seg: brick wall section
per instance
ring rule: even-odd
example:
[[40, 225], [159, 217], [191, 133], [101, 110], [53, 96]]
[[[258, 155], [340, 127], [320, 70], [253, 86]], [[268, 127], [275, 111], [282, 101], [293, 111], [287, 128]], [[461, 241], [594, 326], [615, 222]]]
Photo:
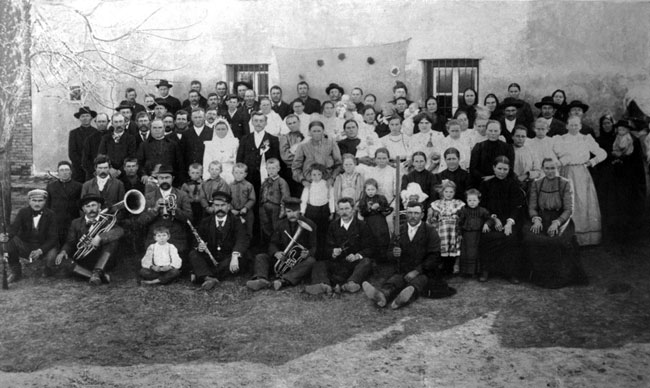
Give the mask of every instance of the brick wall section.
[[[19, 107], [13, 134], [13, 139], [10, 157], [11, 169], [11, 174], [26, 177], [32, 176], [33, 156], [32, 127], [32, 107], [31, 88], [28, 89]], [[32, 85], [30, 77], [27, 81], [28, 85]]]

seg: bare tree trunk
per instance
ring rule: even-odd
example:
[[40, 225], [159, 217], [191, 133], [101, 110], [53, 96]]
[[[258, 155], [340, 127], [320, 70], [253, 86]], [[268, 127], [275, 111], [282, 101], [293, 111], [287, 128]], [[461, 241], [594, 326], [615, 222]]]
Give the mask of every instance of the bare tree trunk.
[[13, 132], [19, 107], [27, 91], [31, 87], [28, 76], [30, 63], [31, 29], [30, 9], [32, 4], [27, 0], [1, 0], [0, 5], [0, 56], [0, 193], [0, 229], [5, 230], [10, 220], [11, 210], [11, 183], [10, 154]]

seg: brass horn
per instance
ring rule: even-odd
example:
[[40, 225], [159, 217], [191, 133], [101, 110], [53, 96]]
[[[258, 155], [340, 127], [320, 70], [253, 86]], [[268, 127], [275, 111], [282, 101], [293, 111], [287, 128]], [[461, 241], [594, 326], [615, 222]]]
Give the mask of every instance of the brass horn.
[[275, 272], [278, 276], [287, 272], [304, 259], [301, 256], [302, 252], [308, 249], [299, 243], [298, 244], [298, 239], [304, 229], [309, 232], [313, 230], [309, 224], [301, 220], [297, 220], [298, 228], [292, 238], [285, 229], [285, 233], [291, 240], [283, 252], [283, 258], [277, 261], [274, 267]]

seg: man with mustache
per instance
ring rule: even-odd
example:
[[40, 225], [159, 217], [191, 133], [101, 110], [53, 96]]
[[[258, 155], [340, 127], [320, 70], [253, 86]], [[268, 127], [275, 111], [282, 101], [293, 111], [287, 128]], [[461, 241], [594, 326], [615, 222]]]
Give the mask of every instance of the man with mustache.
[[128, 158], [134, 158], [136, 155], [136, 140], [134, 136], [126, 130], [125, 120], [122, 114], [117, 113], [112, 116], [113, 131], [104, 134], [98, 149], [98, 154], [106, 155], [110, 161], [110, 174], [113, 178], [117, 178], [123, 175], [123, 171], [124, 160]]
[[114, 178], [110, 174], [110, 161], [106, 155], [100, 155], [96, 157], [94, 162], [95, 174], [94, 178], [85, 182], [82, 187], [81, 197], [83, 198], [91, 194], [102, 197], [107, 207], [111, 207], [116, 203], [120, 201], [124, 198], [125, 190], [122, 182]]
[[[246, 227], [242, 224], [240, 218], [230, 213], [232, 196], [224, 191], [217, 191], [212, 194], [211, 206], [214, 210], [214, 215], [203, 219], [197, 230], [204, 242], [197, 245], [197, 250], [192, 250], [189, 255], [190, 263], [196, 277], [196, 282], [201, 283], [204, 290], [209, 290], [215, 287], [219, 281], [229, 274], [236, 274], [244, 270], [246, 262], [246, 253], [250, 242]], [[213, 263], [209, 256], [208, 250], [217, 262], [217, 266]]]
[[[143, 248], [155, 242], [153, 230], [160, 226], [168, 227], [170, 234], [169, 243], [174, 245], [177, 249], [181, 258], [186, 259], [188, 250], [187, 237], [187, 220], [192, 217], [192, 211], [189, 197], [185, 192], [171, 186], [174, 178], [174, 171], [169, 165], [163, 165], [158, 169], [157, 176], [157, 189], [150, 191], [145, 194], [145, 200], [146, 204], [145, 209], [137, 218], [137, 222], [142, 225], [147, 229], [147, 234]], [[175, 195], [175, 208], [168, 206]]]
[[[162, 120], [154, 119], [151, 123], [151, 140], [142, 143], [138, 149], [137, 154], [138, 163], [141, 167], [143, 175], [143, 182], [147, 181], [155, 166], [159, 164], [171, 167], [174, 171], [179, 172], [184, 171], [183, 164], [183, 157], [178, 142], [173, 141], [165, 136], [164, 131], [164, 125]], [[177, 179], [174, 183], [174, 186], [177, 187], [181, 185], [181, 180]]]
[[47, 262], [47, 266], [51, 271], [62, 269], [69, 275], [77, 275], [87, 279], [91, 285], [96, 286], [110, 282], [110, 275], [105, 271], [114, 265], [113, 254], [118, 247], [119, 239], [123, 236], [124, 230], [117, 224], [110, 229], [93, 237], [91, 243], [94, 248], [84, 257], [74, 262], [73, 258], [77, 250], [77, 244], [84, 235], [88, 234], [91, 227], [97, 224], [104, 200], [101, 196], [94, 194], [89, 194], [81, 198], [81, 208], [84, 215], [72, 221], [66, 241], [58, 255]]
[[[7, 243], [4, 250], [8, 255], [9, 266], [11, 271], [8, 277], [8, 282], [13, 283], [22, 279], [22, 268], [19, 258], [24, 257], [30, 261], [45, 258], [46, 262], [55, 257], [58, 243], [57, 223], [53, 211], [45, 208], [48, 195], [45, 190], [35, 189], [28, 193], [29, 202], [27, 207], [20, 209], [13, 222], [9, 227], [6, 233], [0, 233], [0, 243]], [[70, 172], [67, 177], [70, 179]]]
[[151, 141], [150, 126], [150, 119], [149, 115], [145, 112], [141, 112], [136, 115], [136, 120], [138, 128], [138, 132], [136, 136], [135, 135], [136, 141], [136, 149], [138, 149], [143, 142]]

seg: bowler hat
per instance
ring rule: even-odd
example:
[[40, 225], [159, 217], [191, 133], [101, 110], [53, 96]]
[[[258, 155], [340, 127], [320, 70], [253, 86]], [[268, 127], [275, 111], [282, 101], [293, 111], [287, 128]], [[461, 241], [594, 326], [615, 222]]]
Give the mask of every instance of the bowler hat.
[[126, 100], [122, 100], [119, 105], [115, 108], [114, 109], [115, 111], [119, 111], [123, 109], [130, 109], [133, 113], [134, 109], [133, 106]]
[[78, 112], [74, 113], [74, 117], [78, 119], [83, 114], [90, 114], [92, 118], [95, 118], [97, 116], [97, 112], [90, 109], [89, 107], [85, 106], [84, 107], [80, 107]]
[[328, 87], [326, 89], [326, 94], [329, 94], [332, 89], [338, 89], [340, 93], [340, 94], [344, 94], [344, 90], [342, 87], [335, 83], [330, 83]]
[[174, 173], [174, 171], [172, 167], [167, 165], [161, 165], [159, 168], [157, 173], [160, 174], [169, 174], [173, 175]]
[[589, 106], [583, 103], [579, 100], [574, 100], [567, 106], [567, 110], [571, 111], [570, 110], [575, 107], [581, 108], [583, 110], [583, 114], [585, 111], [586, 113], [589, 108]]
[[552, 97], [550, 96], [544, 96], [541, 101], [534, 104], [536, 108], [537, 108], [541, 109], [543, 105], [548, 105], [553, 107], [554, 109], [558, 109], [559, 105], [555, 103]]
[[88, 203], [91, 202], [97, 202], [101, 205], [105, 204], [104, 203], [104, 199], [101, 195], [93, 194], [91, 193], [84, 196], [80, 201], [80, 206], [82, 207]]
[[507, 97], [499, 104], [500, 108], [505, 108], [511, 106], [512, 106], [518, 109], [521, 108], [522, 104], [521, 101], [512, 97]]
[[157, 89], [158, 88], [162, 86], [169, 87], [167, 88], [171, 88], [174, 86], [167, 81], [168, 80], [162, 79], [161, 79], [159, 83], [155, 85]]
[[218, 200], [223, 201], [227, 203], [230, 203], [232, 199], [231, 195], [226, 192], [222, 191], [217, 191], [212, 194], [212, 201]]

